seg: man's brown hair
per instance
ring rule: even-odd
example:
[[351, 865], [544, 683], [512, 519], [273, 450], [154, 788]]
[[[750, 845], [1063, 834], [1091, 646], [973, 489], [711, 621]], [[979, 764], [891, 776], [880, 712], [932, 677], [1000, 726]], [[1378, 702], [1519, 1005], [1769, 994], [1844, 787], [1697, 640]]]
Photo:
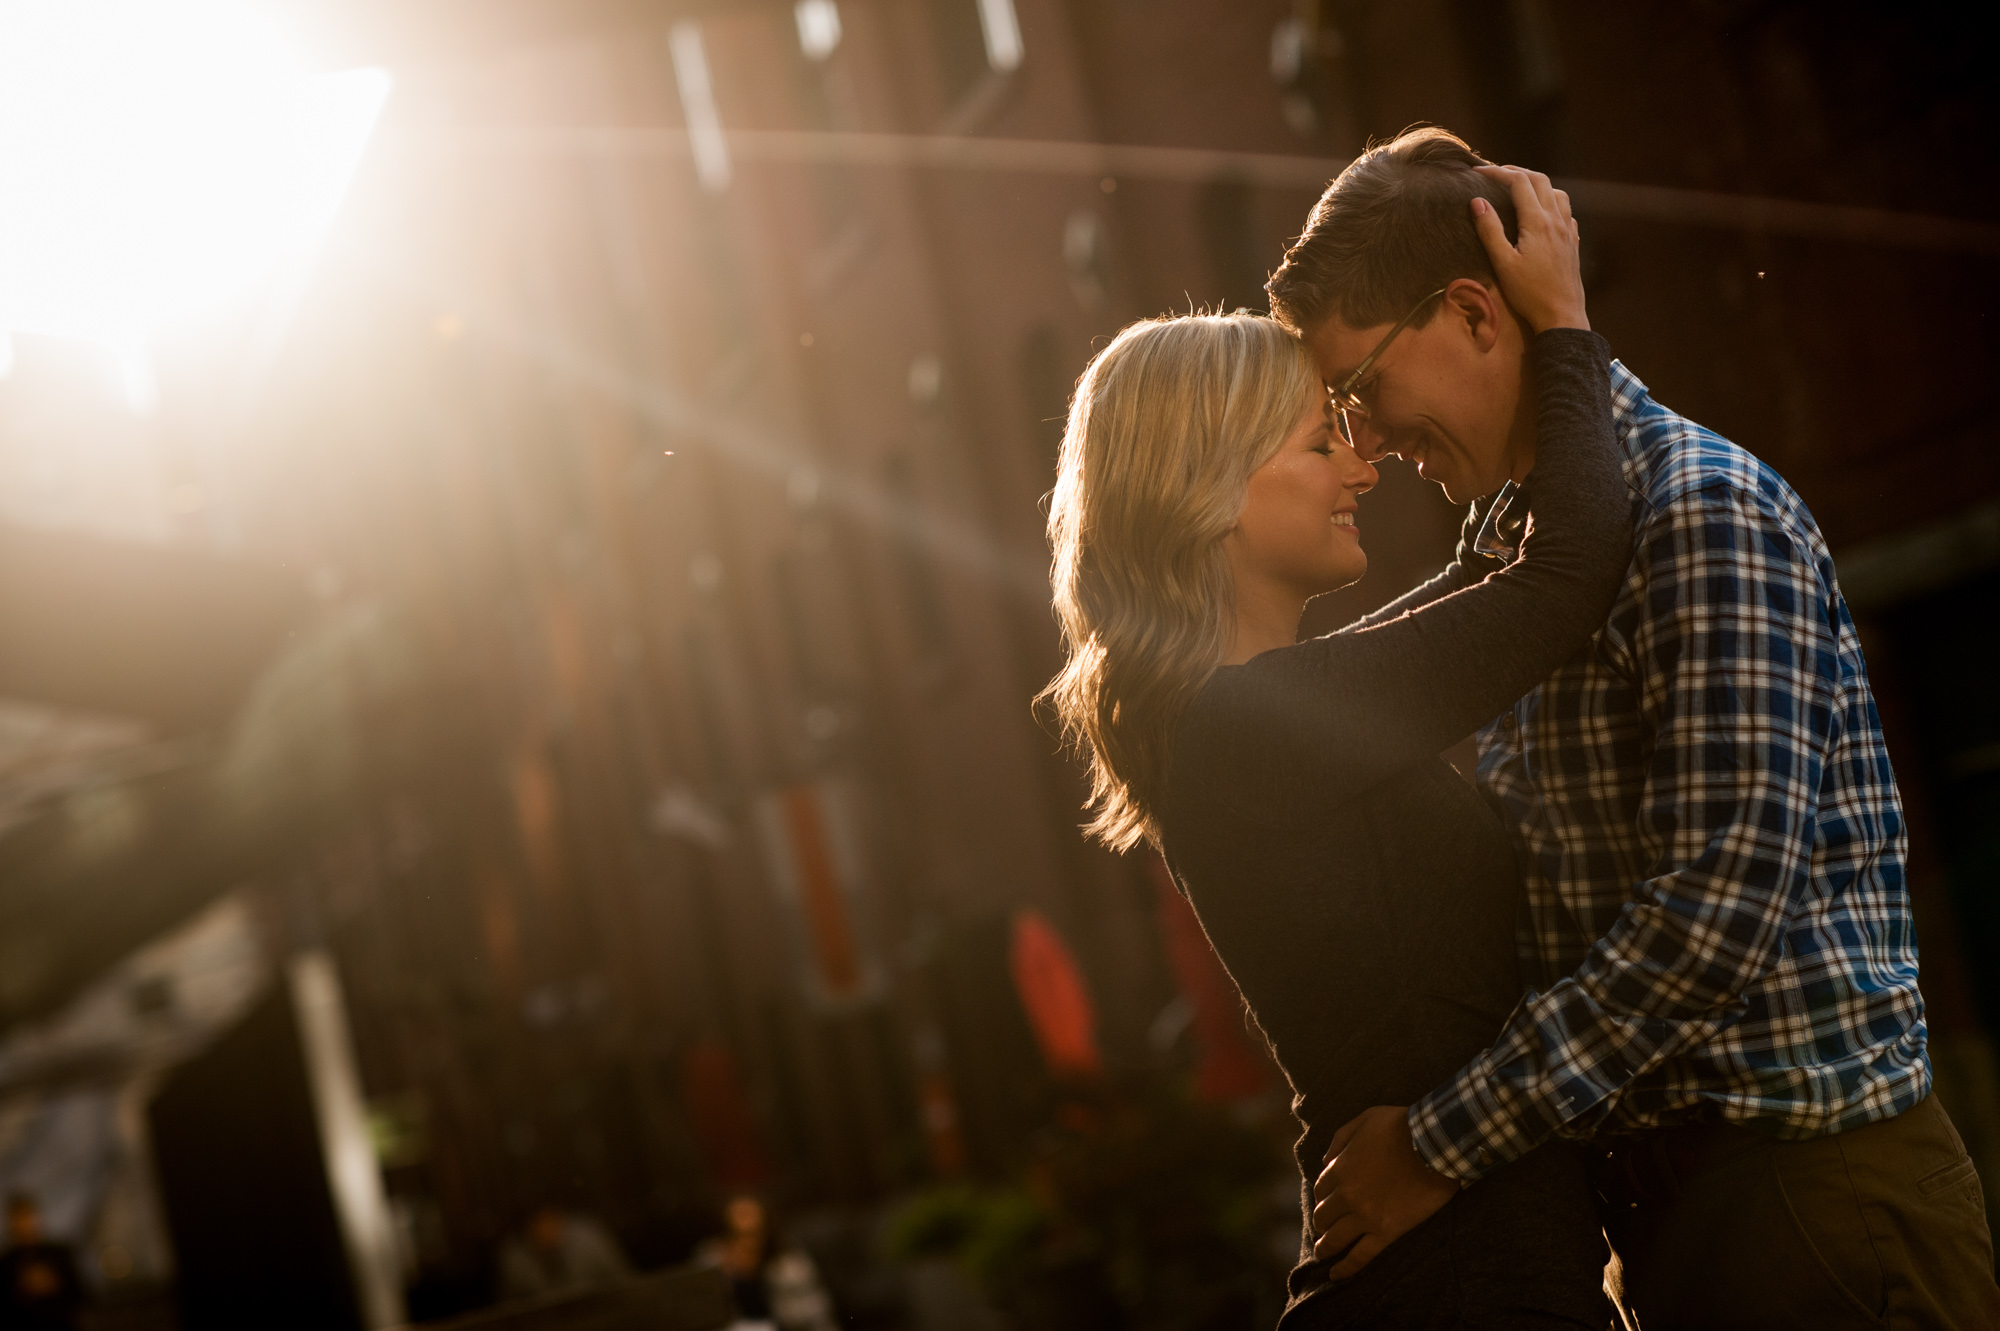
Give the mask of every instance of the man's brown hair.
[[1470, 202], [1477, 195], [1494, 205], [1511, 241], [1517, 234], [1515, 211], [1507, 188], [1472, 169], [1487, 163], [1460, 138], [1439, 126], [1410, 129], [1358, 157], [1329, 186], [1311, 213], [1306, 227], [1266, 285], [1272, 314], [1291, 330], [1306, 335], [1335, 315], [1348, 327], [1364, 329], [1399, 320], [1424, 298], [1457, 278], [1472, 277], [1494, 286], [1496, 278], [1473, 223]]

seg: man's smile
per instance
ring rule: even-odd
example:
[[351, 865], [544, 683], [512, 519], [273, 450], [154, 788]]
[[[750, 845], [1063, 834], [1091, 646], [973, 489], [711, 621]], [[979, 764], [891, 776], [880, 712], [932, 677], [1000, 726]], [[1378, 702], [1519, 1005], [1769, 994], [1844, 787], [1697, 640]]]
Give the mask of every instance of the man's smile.
[[1433, 440], [1430, 430], [1421, 425], [1398, 431], [1390, 443], [1389, 450], [1392, 454], [1406, 461], [1421, 467], [1429, 453]]

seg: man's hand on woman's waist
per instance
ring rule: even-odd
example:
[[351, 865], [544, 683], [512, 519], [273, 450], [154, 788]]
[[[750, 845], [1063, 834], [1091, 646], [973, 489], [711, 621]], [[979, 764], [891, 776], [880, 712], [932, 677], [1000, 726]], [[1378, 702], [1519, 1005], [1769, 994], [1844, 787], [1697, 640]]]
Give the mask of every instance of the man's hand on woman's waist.
[[1360, 1272], [1387, 1246], [1437, 1212], [1459, 1189], [1459, 1183], [1430, 1169], [1415, 1151], [1410, 1134], [1407, 1107], [1377, 1106], [1363, 1111], [1334, 1134], [1323, 1170], [1314, 1184], [1314, 1256], [1334, 1262], [1328, 1275], [1343, 1280]]

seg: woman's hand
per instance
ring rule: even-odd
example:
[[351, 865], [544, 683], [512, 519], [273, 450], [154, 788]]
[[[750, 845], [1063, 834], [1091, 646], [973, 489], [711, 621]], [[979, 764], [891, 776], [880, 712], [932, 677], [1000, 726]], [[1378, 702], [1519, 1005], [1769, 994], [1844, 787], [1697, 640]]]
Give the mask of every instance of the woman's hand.
[[1509, 244], [1501, 218], [1484, 198], [1473, 199], [1474, 224], [1487, 251], [1507, 304], [1537, 333], [1553, 328], [1589, 329], [1579, 259], [1579, 234], [1566, 192], [1553, 187], [1547, 175], [1510, 166], [1483, 166], [1475, 168], [1488, 178], [1507, 183], [1518, 217], [1518, 244]]

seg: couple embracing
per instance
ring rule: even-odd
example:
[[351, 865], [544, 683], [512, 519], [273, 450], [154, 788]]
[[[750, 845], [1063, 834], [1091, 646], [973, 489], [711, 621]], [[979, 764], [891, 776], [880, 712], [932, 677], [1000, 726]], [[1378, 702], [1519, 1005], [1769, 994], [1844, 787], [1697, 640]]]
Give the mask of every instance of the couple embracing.
[[[1051, 512], [1054, 596], [1069, 659], [1047, 694], [1092, 767], [1094, 835], [1119, 850], [1148, 841], [1161, 850], [1294, 1087], [1305, 1230], [1282, 1327], [2000, 1327], [1991, 1242], [1974, 1166], [1931, 1090], [1900, 806], [1856, 635], [1816, 522], [1784, 480], [1741, 449], [1660, 405], [1589, 329], [1568, 198], [1539, 174], [1486, 164], [1452, 134], [1426, 128], [1369, 151], [1332, 183], [1269, 285], [1273, 315], [1195, 315], [1133, 324], [1092, 361], [1074, 394]], [[1469, 510], [1456, 558], [1429, 582], [1338, 633], [1295, 641], [1304, 604], [1365, 572], [1360, 499], [1393, 452]], [[1477, 730], [1476, 790], [1436, 756]]]

